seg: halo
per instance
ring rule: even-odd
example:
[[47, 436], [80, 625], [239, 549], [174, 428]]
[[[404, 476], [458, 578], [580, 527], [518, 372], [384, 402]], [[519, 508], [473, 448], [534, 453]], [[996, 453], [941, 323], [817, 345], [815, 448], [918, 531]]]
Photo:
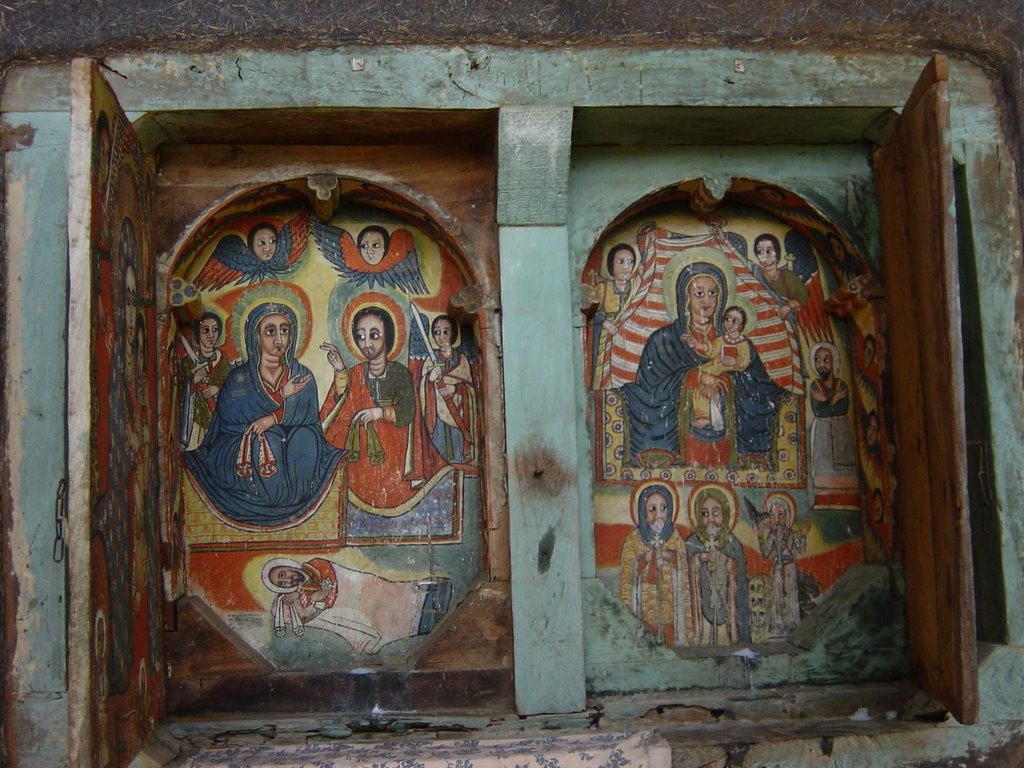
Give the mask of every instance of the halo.
[[679, 492], [677, 487], [663, 480], [650, 480], [634, 487], [630, 500], [630, 513], [634, 526], [639, 527], [639, 521], [637, 509], [641, 495], [649, 487], [656, 486], [666, 491], [672, 506], [671, 524], [674, 526], [678, 517], [680, 506]]
[[796, 505], [795, 501], [791, 495], [785, 492], [779, 491], [768, 494], [765, 498], [763, 508], [766, 512], [770, 507], [773, 501], [778, 500], [782, 502], [786, 507], [787, 511], [786, 523], [788, 527], [792, 527], [796, 520]]
[[811, 357], [810, 361], [813, 369], [813, 363], [814, 357], [818, 349], [825, 349], [830, 351], [832, 359], [832, 375], [836, 377], [840, 374], [841, 368], [840, 358], [838, 348], [830, 342], [823, 341], [815, 344], [811, 349]]
[[401, 353], [405, 346], [407, 339], [406, 317], [396, 300], [382, 293], [372, 291], [361, 294], [348, 303], [342, 316], [340, 331], [346, 346], [355, 358], [359, 360], [365, 360], [365, 356], [356, 344], [352, 331], [352, 320], [356, 313], [365, 307], [377, 307], [388, 313], [394, 322], [395, 332], [395, 339], [394, 344], [388, 355], [388, 360], [395, 360]]
[[738, 519], [738, 500], [735, 492], [732, 488], [718, 484], [710, 483], [693, 488], [687, 502], [688, 514], [691, 527], [696, 531], [699, 526], [697, 521], [699, 505], [708, 494], [718, 497], [720, 501], [724, 500], [723, 507], [727, 506], [729, 515], [728, 531], [734, 530]]
[[301, 565], [296, 561], [290, 558], [277, 557], [269, 560], [265, 563], [261, 571], [261, 579], [264, 585], [272, 592], [278, 594], [283, 594], [296, 591], [297, 587], [289, 588], [283, 588], [273, 584], [270, 580], [269, 575], [270, 570], [276, 567], [289, 567], [297, 569], [301, 569]]
[[305, 353], [311, 334], [311, 325], [308, 299], [298, 287], [292, 285], [276, 283], [263, 283], [247, 291], [238, 298], [231, 311], [231, 335], [235, 350], [240, 357], [247, 354], [244, 336], [245, 330], [245, 322], [250, 312], [258, 305], [270, 302], [287, 306], [295, 315], [298, 326], [295, 330], [296, 339], [294, 346], [293, 358], [298, 359]]

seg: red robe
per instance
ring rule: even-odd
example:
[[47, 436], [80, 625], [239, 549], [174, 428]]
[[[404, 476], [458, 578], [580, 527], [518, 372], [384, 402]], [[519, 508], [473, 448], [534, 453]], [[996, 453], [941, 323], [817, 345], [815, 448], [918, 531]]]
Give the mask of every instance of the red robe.
[[[425, 436], [409, 371], [403, 364], [388, 361], [384, 376], [376, 380], [369, 377], [367, 363], [360, 364], [351, 370], [347, 385], [342, 377], [329, 389], [320, 413], [327, 441], [336, 447], [349, 449], [349, 496], [364, 511], [390, 510], [400, 507], [411, 509], [436, 482], [447, 465]], [[352, 433], [352, 418], [358, 411], [376, 407], [384, 408], [384, 417]], [[371, 387], [378, 389], [378, 399], [374, 398]]]

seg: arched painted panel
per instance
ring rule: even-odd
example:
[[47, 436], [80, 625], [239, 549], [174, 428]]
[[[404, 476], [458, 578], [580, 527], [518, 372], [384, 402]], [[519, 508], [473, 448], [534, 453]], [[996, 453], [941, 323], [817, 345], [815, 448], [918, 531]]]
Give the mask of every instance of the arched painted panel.
[[169, 419], [167, 437], [177, 470], [176, 522], [186, 549], [187, 593], [205, 601], [240, 639], [280, 669], [333, 668], [368, 662], [390, 664], [408, 656], [452, 610], [482, 573], [480, 462], [481, 343], [473, 320], [452, 314], [471, 279], [461, 252], [436, 219], [411, 199], [372, 183], [341, 178], [338, 210], [324, 221], [311, 209], [306, 178], [246, 190], [215, 207], [181, 243], [167, 282], [171, 324], [167, 334]]
[[584, 342], [585, 375], [593, 409], [595, 555], [598, 577], [658, 642], [678, 649], [778, 641], [788, 638], [848, 568], [858, 562], [886, 562], [892, 555], [890, 451], [883, 405], [884, 336], [880, 309], [868, 299], [877, 283], [847, 237], [806, 201], [774, 185], [736, 178], [720, 201], [699, 180], [673, 185], [634, 204], [603, 231], [582, 274], [584, 305], [589, 320]]

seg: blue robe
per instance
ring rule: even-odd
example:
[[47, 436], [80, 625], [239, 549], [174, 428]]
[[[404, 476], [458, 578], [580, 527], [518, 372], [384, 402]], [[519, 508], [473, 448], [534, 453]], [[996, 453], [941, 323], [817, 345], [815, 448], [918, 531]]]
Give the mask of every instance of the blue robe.
[[[260, 378], [258, 368], [258, 342], [254, 333], [259, 321], [271, 313], [287, 314], [280, 306], [263, 306], [252, 314], [247, 322], [248, 361], [232, 368], [219, 395], [210, 429], [202, 445], [196, 450], [184, 453], [185, 465], [209, 500], [224, 517], [241, 524], [265, 527], [280, 526], [299, 518], [317, 502], [330, 483], [337, 465], [345, 452], [326, 442], [319, 419], [319, 401], [315, 381], [311, 381], [303, 390], [284, 400], [283, 406], [272, 397]], [[253, 421], [283, 408], [278, 424], [263, 432], [276, 464], [276, 472], [270, 477], [261, 476], [258, 465], [262, 455], [259, 437], [249, 435], [252, 463], [251, 476], [239, 476], [237, 466], [244, 432]], [[288, 378], [311, 374], [307, 368], [293, 359], [288, 349]], [[292, 329], [296, 326], [292, 315]]]
[[[635, 381], [621, 387], [627, 410], [629, 442], [628, 464], [639, 465], [638, 453], [653, 448], [667, 450], [676, 456], [677, 465], [685, 462], [683, 446], [685, 435], [680, 434], [680, 408], [684, 398], [681, 389], [686, 374], [707, 362], [708, 358], [694, 350], [681, 338], [689, 329], [688, 302], [685, 286], [695, 276], [708, 275], [714, 278], [722, 289], [715, 315], [715, 328], [721, 333], [721, 317], [724, 311], [724, 278], [718, 269], [708, 264], [697, 263], [684, 268], [677, 283], [677, 305], [680, 309], [678, 319], [671, 325], [656, 330], [648, 339], [642, 352]], [[754, 348], [750, 364], [744, 371], [731, 371], [726, 374], [734, 386], [729, 398], [734, 410], [733, 422], [719, 435], [698, 435], [703, 440], [722, 440], [732, 431], [735, 435], [735, 453], [740, 456], [751, 455], [767, 457], [771, 452], [776, 410], [785, 392], [771, 380]]]

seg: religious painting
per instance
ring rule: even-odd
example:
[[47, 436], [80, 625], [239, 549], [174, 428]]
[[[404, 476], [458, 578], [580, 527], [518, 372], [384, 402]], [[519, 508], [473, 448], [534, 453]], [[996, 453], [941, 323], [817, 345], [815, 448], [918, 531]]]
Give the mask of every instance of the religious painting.
[[369, 656], [381, 662], [402, 658], [456, 605], [481, 572], [480, 411], [480, 342], [473, 319], [450, 313], [452, 298], [472, 283], [463, 254], [437, 221], [409, 199], [374, 185], [342, 178], [338, 213], [323, 221], [313, 211], [305, 178], [242, 191], [207, 216], [180, 244], [167, 287], [170, 322], [165, 344], [179, 475], [181, 525], [187, 548], [188, 592], [205, 600], [242, 639], [280, 668], [348, 664]]
[[606, 228], [584, 266], [581, 291], [587, 322], [583, 354], [593, 418], [595, 540], [599, 575], [657, 642], [675, 648], [783, 641], [850, 566], [863, 561], [884, 562], [891, 556], [890, 444], [882, 404], [883, 322], [870, 293], [878, 284], [847, 236], [808, 202], [777, 186], [736, 178], [724, 200], [706, 211], [697, 197], [701, 182], [682, 183], [640, 200]]
[[71, 577], [76, 588], [89, 589], [89, 600], [73, 599], [76, 609], [88, 608], [88, 615], [74, 615], [70, 620], [92, 651], [84, 661], [89, 669], [75, 670], [75, 680], [86, 680], [88, 702], [81, 705], [88, 721], [83, 745], [96, 765], [124, 765], [136, 753], [163, 712], [159, 550], [158, 477], [156, 461], [155, 262], [151, 241], [152, 174], [131, 125], [110, 89], [90, 61], [75, 65], [74, 86], [77, 98], [73, 118], [77, 137], [72, 152], [73, 198], [89, 210], [87, 237], [76, 237], [73, 250], [76, 267], [72, 290], [79, 295], [72, 313], [87, 328], [91, 342], [84, 351], [89, 361], [69, 385], [69, 422], [77, 423], [87, 413], [90, 460], [88, 488], [72, 485], [71, 509], [88, 509], [88, 534], [73, 542]]

